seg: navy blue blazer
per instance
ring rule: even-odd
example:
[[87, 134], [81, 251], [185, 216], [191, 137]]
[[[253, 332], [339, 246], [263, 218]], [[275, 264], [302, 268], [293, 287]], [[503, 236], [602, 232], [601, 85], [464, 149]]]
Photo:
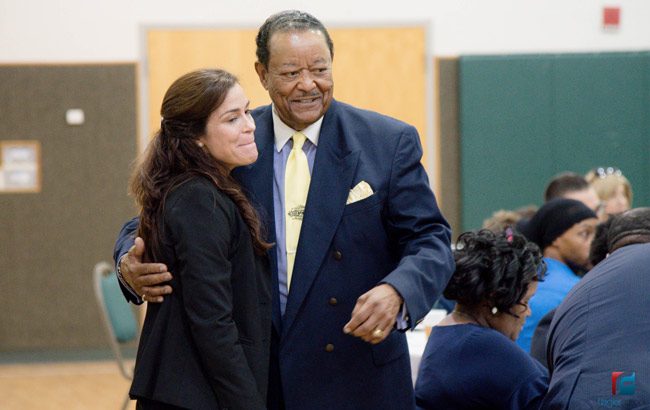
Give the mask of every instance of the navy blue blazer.
[[[333, 101], [324, 117], [321, 129], [285, 314], [281, 317], [277, 293], [273, 300], [275, 345], [285, 409], [401, 409], [414, 407], [409, 355], [405, 335], [395, 331], [382, 343], [373, 345], [343, 333], [342, 328], [348, 322], [358, 297], [380, 283], [391, 284], [404, 298], [412, 326], [427, 313], [446, 285], [454, 266], [450, 248], [450, 230], [439, 210], [420, 161], [422, 153], [419, 137], [414, 127], [382, 115]], [[265, 106], [254, 110], [259, 157], [255, 164], [237, 169], [235, 173], [263, 214], [273, 241], [275, 231], [273, 213], [273, 160], [274, 138], [271, 106]], [[346, 201], [351, 188], [365, 180], [375, 192], [369, 198], [347, 205]]]
[[636, 409], [647, 408], [650, 402], [650, 315], [650, 244], [635, 244], [620, 248], [593, 268], [571, 291], [557, 309], [550, 326], [547, 344], [547, 352], [551, 375], [549, 390], [543, 404], [543, 409], [581, 409], [604, 408]]
[[[422, 150], [418, 134], [414, 127], [389, 117], [333, 101], [323, 119], [300, 236], [289, 295], [284, 316], [280, 316], [275, 249], [270, 252], [273, 272], [273, 315], [272, 360], [269, 384], [269, 408], [278, 408], [282, 399], [287, 410], [320, 409], [407, 409], [415, 407], [406, 337], [403, 333], [394, 331], [381, 344], [373, 345], [343, 333], [343, 327], [349, 320], [358, 297], [380, 283], [389, 283], [400, 293], [409, 312], [409, 323], [412, 328], [424, 317], [447, 284], [454, 268], [450, 244], [450, 228], [441, 214], [421, 163]], [[271, 106], [264, 106], [252, 111], [257, 127], [255, 132], [259, 155], [255, 164], [237, 169], [233, 172], [258, 208], [267, 229], [270, 243], [275, 241], [273, 201], [273, 161], [274, 135]], [[350, 189], [365, 180], [375, 192], [364, 200], [345, 205]], [[126, 239], [117, 245], [116, 257], [126, 252], [133, 240]]]

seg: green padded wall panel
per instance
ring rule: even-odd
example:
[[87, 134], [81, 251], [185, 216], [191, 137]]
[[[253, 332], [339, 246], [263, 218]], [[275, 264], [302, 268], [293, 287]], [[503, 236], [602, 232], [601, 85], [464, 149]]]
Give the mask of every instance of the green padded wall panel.
[[459, 69], [461, 148], [461, 214], [463, 230], [480, 228], [483, 219], [497, 209], [511, 209], [530, 204], [540, 204], [545, 184], [556, 173], [569, 170], [584, 174], [594, 166], [619, 166], [632, 182], [635, 195], [634, 206], [648, 205], [650, 197], [650, 158], [650, 52], [634, 53], [497, 56], [468, 56], [460, 58]]

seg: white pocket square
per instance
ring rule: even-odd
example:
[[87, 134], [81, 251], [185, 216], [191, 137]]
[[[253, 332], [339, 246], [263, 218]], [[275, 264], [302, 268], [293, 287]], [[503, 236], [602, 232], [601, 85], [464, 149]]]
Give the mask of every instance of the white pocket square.
[[346, 205], [362, 200], [369, 197], [373, 194], [373, 190], [367, 182], [361, 181], [352, 189], [351, 189], [348, 197], [346, 203]]

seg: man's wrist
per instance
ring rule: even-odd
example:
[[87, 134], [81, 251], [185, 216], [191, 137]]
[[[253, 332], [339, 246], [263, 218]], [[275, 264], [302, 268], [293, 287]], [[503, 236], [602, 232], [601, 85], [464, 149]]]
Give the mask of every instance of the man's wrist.
[[124, 257], [125, 257], [129, 254], [125, 254], [120, 257], [116, 266], [116, 271], [118, 279], [125, 289], [136, 299], [136, 304], [140, 304], [144, 302], [142, 299], [124, 278], [121, 269], [121, 265]]

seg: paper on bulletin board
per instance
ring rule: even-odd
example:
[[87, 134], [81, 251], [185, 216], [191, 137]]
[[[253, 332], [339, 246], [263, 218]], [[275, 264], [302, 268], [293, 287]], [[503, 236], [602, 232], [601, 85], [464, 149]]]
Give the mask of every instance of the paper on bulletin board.
[[29, 193], [40, 192], [41, 188], [41, 173], [40, 142], [32, 140], [15, 140], [13, 141], [0, 141], [0, 193]]

